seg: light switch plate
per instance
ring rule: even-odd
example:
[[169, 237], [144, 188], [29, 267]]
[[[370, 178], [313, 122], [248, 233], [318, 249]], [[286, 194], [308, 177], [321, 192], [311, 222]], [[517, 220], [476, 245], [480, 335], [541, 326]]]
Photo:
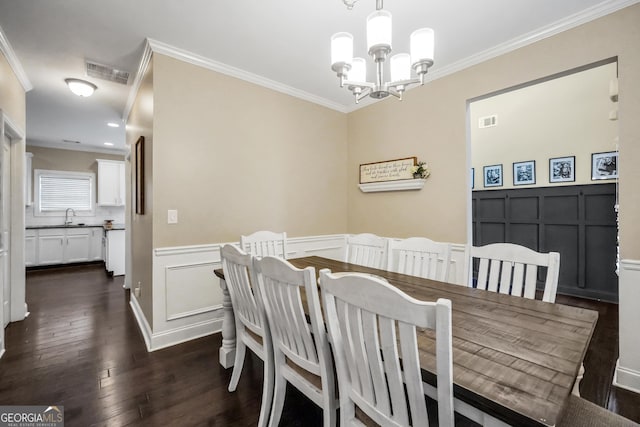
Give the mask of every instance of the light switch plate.
[[168, 210], [168, 224], [177, 224], [178, 222], [178, 211], [176, 210]]

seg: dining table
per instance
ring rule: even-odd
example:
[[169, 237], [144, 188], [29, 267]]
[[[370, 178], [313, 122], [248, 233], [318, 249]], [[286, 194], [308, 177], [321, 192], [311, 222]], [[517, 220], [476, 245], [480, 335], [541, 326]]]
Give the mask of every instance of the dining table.
[[[485, 426], [555, 426], [560, 421], [578, 375], [598, 318], [598, 313], [592, 310], [520, 297], [362, 266], [317, 256], [288, 259], [297, 268], [314, 267], [317, 275], [322, 268], [336, 272], [359, 272], [381, 277], [412, 297], [425, 301], [435, 301], [439, 298], [450, 299], [452, 306], [453, 378], [454, 406], [457, 412]], [[233, 365], [235, 350], [235, 327], [232, 306], [222, 268], [214, 271], [220, 279], [223, 296], [222, 346], [220, 350], [220, 363], [227, 368]], [[430, 330], [418, 330], [418, 350], [425, 389], [435, 385], [435, 334]]]

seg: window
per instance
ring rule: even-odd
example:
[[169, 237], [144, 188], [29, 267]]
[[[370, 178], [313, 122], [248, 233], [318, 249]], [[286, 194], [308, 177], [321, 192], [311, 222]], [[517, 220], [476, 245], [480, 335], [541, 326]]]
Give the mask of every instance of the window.
[[59, 215], [67, 209], [72, 207], [76, 214], [93, 215], [94, 211], [95, 190], [94, 189], [95, 175], [91, 173], [61, 171], [41, 170], [35, 170], [35, 193], [36, 209], [34, 213], [38, 215]]

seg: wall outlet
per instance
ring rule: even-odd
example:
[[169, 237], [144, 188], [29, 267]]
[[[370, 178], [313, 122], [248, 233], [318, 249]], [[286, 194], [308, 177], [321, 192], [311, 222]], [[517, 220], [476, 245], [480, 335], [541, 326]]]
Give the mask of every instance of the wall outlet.
[[168, 210], [168, 224], [177, 224], [178, 222], [178, 211], [176, 210]]

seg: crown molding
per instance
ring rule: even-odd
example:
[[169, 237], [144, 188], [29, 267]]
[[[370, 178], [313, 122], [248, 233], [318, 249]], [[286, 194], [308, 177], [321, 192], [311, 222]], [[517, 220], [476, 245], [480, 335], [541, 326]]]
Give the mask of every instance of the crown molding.
[[33, 87], [15, 53], [1, 27], [0, 28], [0, 52], [2, 52], [12, 69], [24, 90], [26, 92], [30, 91]]
[[[175, 59], [227, 75], [301, 99], [344, 113], [350, 113], [383, 100], [368, 99], [358, 104], [344, 105], [240, 69], [167, 44], [147, 37], [144, 51], [129, 96], [123, 116], [126, 122], [138, 92], [142, 78], [150, 62], [152, 53], [159, 53]], [[425, 83], [436, 80], [531, 44], [607, 15], [640, 2], [640, 0], [605, 0], [597, 5], [535, 30], [436, 70], [426, 75]]]
[[304, 100], [335, 110], [345, 113], [346, 109], [344, 105], [326, 99], [321, 97], [292, 87], [278, 82], [211, 59], [167, 44], [153, 39], [147, 39], [152, 51], [167, 56], [201, 67], [233, 77], [282, 93]]
[[[428, 73], [425, 77], [425, 84], [455, 73], [526, 46], [558, 34], [630, 6], [639, 2], [640, 0], [607, 0], [596, 5], [543, 27], [537, 29], [478, 53]], [[364, 103], [353, 105], [347, 108], [347, 112], [352, 112], [382, 100], [375, 100], [374, 102]], [[417, 87], [413, 86], [407, 90], [411, 90]]]
[[145, 45], [131, 89], [129, 93], [123, 114], [123, 122], [126, 123], [136, 98], [144, 76], [150, 63], [153, 51], [151, 47], [150, 40], [148, 37], [145, 41]]

